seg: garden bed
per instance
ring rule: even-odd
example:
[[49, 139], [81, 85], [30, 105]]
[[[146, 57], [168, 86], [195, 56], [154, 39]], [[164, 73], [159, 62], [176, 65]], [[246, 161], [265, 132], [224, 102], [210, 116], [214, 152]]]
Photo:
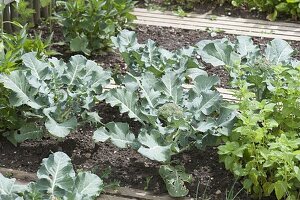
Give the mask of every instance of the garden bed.
[[[95, 128], [87, 125], [76, 132], [70, 135], [62, 141], [58, 141], [49, 137], [39, 141], [27, 141], [15, 147], [4, 138], [0, 137], [0, 166], [10, 168], [32, 172], [36, 172], [42, 159], [48, 156], [51, 152], [62, 151], [66, 153], [71, 157], [76, 169], [88, 169], [98, 173], [111, 166], [111, 173], [106, 181], [119, 180], [122, 186], [126, 186], [139, 189], [146, 189], [158, 194], [167, 193], [164, 184], [158, 173], [159, 163], [147, 159], [133, 150], [129, 149], [120, 149], [108, 143], [100, 143], [95, 145], [92, 139], [92, 134]], [[187, 172], [193, 174], [193, 182], [188, 186], [190, 190], [189, 195], [195, 197], [198, 193], [198, 196], [209, 197], [212, 199], [225, 199], [226, 191], [234, 185], [235, 179], [219, 162], [216, 147], [209, 147], [205, 151], [193, 150], [179, 155], [174, 158], [174, 162], [181, 162], [185, 167]], [[199, 41], [206, 39], [227, 38], [234, 40], [235, 36], [218, 33], [214, 38], [207, 32], [148, 26], [138, 26], [136, 30], [139, 42], [143, 43], [148, 39], [152, 39], [166, 49], [173, 50], [186, 46], [193, 45]], [[132, 130], [136, 133], [140, 128], [140, 124], [129, 119], [128, 116], [120, 114], [117, 108], [113, 108], [101, 102], [95, 109], [101, 115], [104, 124], [111, 121], [120, 122], [129, 122]], [[119, 65], [124, 71], [124, 63], [119, 55], [111, 52], [103, 56], [91, 56], [90, 58], [97, 61], [104, 67], [111, 67], [117, 70]], [[204, 68], [210, 74], [217, 74], [221, 79], [221, 87], [228, 87], [228, 75], [223, 68], [216, 68], [208, 66]], [[63, 46], [59, 46], [56, 50], [64, 55], [60, 56], [67, 59], [71, 54]], [[264, 48], [269, 39], [259, 38], [254, 38], [255, 44], [260, 44], [262, 49]], [[54, 42], [61, 41], [62, 35], [57, 27]], [[290, 42], [294, 49], [300, 51], [300, 46], [299, 42]], [[240, 199], [250, 199], [244, 191], [239, 196]], [[239, 191], [241, 186], [236, 184], [235, 192]], [[150, 180], [148, 185], [146, 180]]]

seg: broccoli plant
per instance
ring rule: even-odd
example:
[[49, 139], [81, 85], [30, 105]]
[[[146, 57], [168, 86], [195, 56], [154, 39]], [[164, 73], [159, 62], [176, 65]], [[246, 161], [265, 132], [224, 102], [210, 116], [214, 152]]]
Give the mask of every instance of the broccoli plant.
[[220, 81], [216, 76], [211, 77], [204, 75], [199, 75], [193, 79], [193, 87], [190, 89], [186, 89], [182, 86], [185, 81], [186, 73], [180, 74], [169, 70], [160, 78], [156, 78], [152, 72], [142, 73], [140, 77], [127, 73], [123, 80], [123, 85], [119, 88], [113, 89], [104, 93], [100, 98], [105, 100], [109, 105], [119, 107], [121, 113], [127, 113], [129, 117], [141, 123], [142, 127], [139, 132], [138, 136], [131, 132], [127, 123], [111, 122], [95, 131], [93, 139], [97, 142], [104, 142], [109, 140], [114, 144], [120, 148], [126, 148], [130, 146], [138, 151], [139, 153], [148, 158], [162, 163], [160, 174], [165, 181], [170, 195], [177, 197], [184, 196], [189, 192], [183, 184], [190, 181], [192, 177], [184, 172], [184, 168], [179, 166], [172, 166], [171, 156], [179, 153], [194, 147], [201, 149], [210, 144], [215, 144], [220, 136], [229, 134], [235, 118], [235, 112], [225, 106], [221, 96], [213, 87]]
[[194, 77], [198, 75], [204, 75], [207, 73], [201, 69], [202, 67], [194, 57], [195, 51], [195, 47], [184, 48], [177, 50], [173, 52], [167, 50], [156, 45], [155, 41], [149, 40], [144, 44], [139, 44], [137, 41], [136, 33], [132, 31], [122, 30], [117, 37], [112, 37], [112, 41], [114, 46], [121, 54], [127, 66], [129, 72], [134, 75], [139, 76], [145, 72], [152, 72], [155, 76], [160, 77], [164, 74], [166, 70], [171, 69], [179, 73], [185, 73], [187, 72]]
[[17, 180], [13, 178], [11, 179], [7, 178], [0, 174], [0, 198], [4, 200], [9, 200], [14, 199], [18, 200], [35, 199], [46, 199], [52, 200], [57, 199], [80, 200], [89, 200], [96, 199], [100, 194], [103, 189], [103, 181], [96, 175], [89, 172], [79, 172], [77, 175], [75, 172], [72, 165], [71, 160], [65, 153], [61, 152], [57, 152], [52, 154], [47, 158], [43, 159], [41, 166], [37, 173], [37, 181], [26, 184], [20, 184], [15, 181]]
[[238, 83], [241, 79], [245, 80], [250, 84], [249, 89], [255, 93], [258, 100], [262, 100], [268, 95], [269, 91], [266, 80], [274, 76], [274, 72], [271, 66], [284, 65], [282, 66], [296, 67], [300, 62], [292, 58], [294, 51], [286, 41], [279, 39], [275, 39], [268, 43], [263, 53], [261, 52], [259, 47], [253, 43], [250, 37], [244, 36], [239, 36], [235, 44], [226, 39], [216, 40], [208, 40], [200, 41], [196, 46], [197, 53], [205, 63], [211, 64], [214, 66], [225, 66], [229, 73], [231, 78], [231, 83], [234, 88], [238, 88]]
[[9, 106], [17, 110], [20, 119], [13, 129], [4, 128], [0, 131], [14, 144], [29, 139], [34, 139], [43, 137], [44, 133], [49, 133], [53, 136], [60, 138], [66, 137], [72, 130], [76, 129], [78, 123], [91, 122], [100, 123], [100, 118], [96, 112], [92, 112], [91, 109], [95, 104], [97, 96], [101, 95], [102, 91], [102, 87], [109, 83], [110, 79], [110, 72], [105, 71], [93, 61], [88, 60], [84, 57], [79, 55], [71, 57], [70, 61], [66, 63], [53, 57], [47, 61], [37, 59], [35, 53], [27, 53], [22, 56], [23, 64], [23, 68], [12, 72], [8, 75], [4, 74], [0, 74], [0, 82], [10, 93], [10, 104]]

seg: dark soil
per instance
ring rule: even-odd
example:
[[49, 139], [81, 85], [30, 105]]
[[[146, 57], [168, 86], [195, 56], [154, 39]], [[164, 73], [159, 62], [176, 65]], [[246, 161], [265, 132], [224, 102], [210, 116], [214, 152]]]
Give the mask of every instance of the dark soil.
[[[114, 179], [119, 180], [122, 186], [127, 186], [140, 189], [146, 188], [146, 180], [151, 178], [148, 189], [153, 192], [160, 193], [165, 193], [166, 189], [163, 182], [158, 174], [159, 163], [150, 160], [145, 158], [133, 150], [129, 149], [119, 149], [109, 143], [104, 143], [94, 144], [92, 140], [92, 134], [95, 129], [94, 127], [86, 126], [69, 136], [63, 141], [58, 141], [52, 138], [48, 138], [38, 141], [28, 141], [23, 143], [16, 147], [11, 144], [4, 138], [0, 137], [0, 165], [4, 167], [23, 170], [32, 172], [36, 172], [43, 158], [47, 157], [51, 152], [62, 151], [66, 153], [71, 157], [76, 169], [86, 169], [93, 170], [99, 173], [109, 167], [111, 167], [110, 181]], [[235, 181], [234, 177], [224, 169], [223, 164], [219, 163], [218, 159], [217, 150], [214, 146], [203, 151], [193, 150], [174, 157], [174, 160], [182, 163], [185, 167], [188, 173], [193, 174], [193, 181], [188, 186], [190, 190], [190, 196], [193, 196], [208, 197], [212, 200], [220, 200], [225, 199], [226, 190], [230, 190]], [[221, 33], [212, 38], [209, 32], [205, 32], [148, 26], [138, 26], [136, 30], [140, 42], [144, 42], [148, 39], [152, 39], [162, 46], [170, 50], [192, 45], [203, 39], [213, 39], [227, 37], [234, 41], [235, 36]], [[104, 104], [100, 104], [96, 109], [100, 114], [104, 121], [102, 122], [116, 121], [129, 122], [132, 130], [136, 133], [140, 126], [138, 122], [133, 122], [125, 115], [121, 115], [116, 108], [112, 108]], [[116, 53], [111, 52], [103, 56], [93, 56], [89, 57], [105, 67], [125, 66], [120, 56]], [[223, 68], [214, 68], [206, 65], [205, 69], [210, 74], [217, 74], [221, 79], [221, 86], [228, 86], [228, 75]], [[56, 50], [63, 54], [61, 58], [67, 58], [72, 55], [65, 46], [56, 46]], [[58, 42], [63, 38], [59, 28], [56, 26], [55, 31], [54, 42]], [[270, 39], [254, 38], [255, 43], [260, 44], [262, 49]], [[238, 197], [244, 200], [251, 199], [244, 191]], [[300, 50], [300, 42], [291, 42], [291, 44], [296, 50]], [[237, 183], [235, 187], [236, 192], [242, 187]], [[199, 190], [196, 189], [199, 182]]]

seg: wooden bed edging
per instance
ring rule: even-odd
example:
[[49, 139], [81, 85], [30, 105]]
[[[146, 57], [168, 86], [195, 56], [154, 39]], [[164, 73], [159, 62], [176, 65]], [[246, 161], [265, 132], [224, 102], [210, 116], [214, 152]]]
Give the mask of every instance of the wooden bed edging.
[[[124, 187], [120, 187], [116, 189], [118, 190], [107, 190], [102, 193], [99, 198], [96, 199], [101, 200], [170, 200], [174, 199], [183, 200], [192, 200], [192, 198], [173, 198], [169, 196], [166, 194], [159, 195], [159, 196], [146, 191]], [[27, 183], [33, 181], [35, 181], [37, 178], [36, 174], [18, 170], [10, 169], [2, 167], [0, 167], [0, 173], [7, 177], [15, 178], [19, 183]]]
[[[216, 88], [216, 90], [220, 93], [224, 100], [231, 102], [237, 102], [238, 100], [237, 98], [232, 95], [234, 94], [233, 90], [222, 88]], [[121, 86], [116, 84], [115, 85], [114, 81], [110, 81], [112, 82], [108, 85], [104, 87], [104, 90], [107, 90], [117, 88]], [[189, 89], [193, 87], [193, 85], [185, 84], [184, 84], [181, 86], [185, 89]]]

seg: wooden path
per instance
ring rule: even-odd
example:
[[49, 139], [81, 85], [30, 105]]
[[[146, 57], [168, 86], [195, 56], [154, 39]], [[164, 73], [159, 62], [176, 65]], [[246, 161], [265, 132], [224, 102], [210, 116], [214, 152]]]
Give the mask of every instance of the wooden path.
[[189, 14], [188, 17], [179, 17], [170, 12], [153, 11], [149, 11], [146, 9], [136, 8], [133, 13], [138, 17], [135, 23], [139, 24], [169, 27], [186, 29], [195, 30], [200, 30], [204, 31], [208, 29], [217, 29], [229, 34], [241, 35], [245, 35], [255, 37], [280, 38], [286, 40], [291, 40], [300, 41], [300, 23], [273, 22], [262, 20], [245, 19], [241, 18], [227, 17], [221, 17], [208, 14], [198, 15], [200, 14]]

